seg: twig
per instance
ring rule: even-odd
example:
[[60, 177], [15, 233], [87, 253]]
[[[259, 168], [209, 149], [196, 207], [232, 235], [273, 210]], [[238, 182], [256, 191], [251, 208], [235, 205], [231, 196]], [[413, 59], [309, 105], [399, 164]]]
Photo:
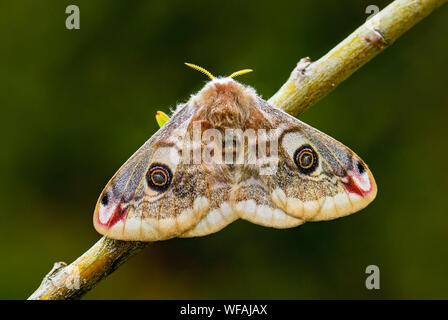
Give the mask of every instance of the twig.
[[[296, 116], [301, 113], [330, 92], [339, 84], [393, 42], [405, 32], [422, 19], [448, 0], [396, 0], [383, 10], [370, 19], [318, 61], [311, 63], [309, 58], [302, 59], [293, 71], [289, 79], [268, 102]], [[111, 273], [121, 264], [144, 248], [149, 243], [117, 241], [103, 237], [90, 249], [70, 265], [58, 262], [43, 280], [39, 288], [28, 299], [68, 299], [79, 298], [93, 287], [102, 279]]]
[[150, 243], [113, 240], [103, 236], [99, 241], [73, 263], [67, 266], [64, 262], [59, 262], [55, 263], [53, 268], [45, 277], [39, 287], [28, 299], [33, 300], [37, 299], [46, 300], [73, 299], [79, 298], [91, 289], [102, 279], [111, 273], [123, 263], [140, 251]]
[[318, 61], [311, 63], [309, 58], [301, 59], [285, 84], [268, 100], [272, 104], [291, 114], [296, 116], [304, 111], [330, 92], [338, 85], [375, 56], [389, 46], [403, 34], [422, 19], [446, 2], [446, 0], [396, 0], [361, 26]]

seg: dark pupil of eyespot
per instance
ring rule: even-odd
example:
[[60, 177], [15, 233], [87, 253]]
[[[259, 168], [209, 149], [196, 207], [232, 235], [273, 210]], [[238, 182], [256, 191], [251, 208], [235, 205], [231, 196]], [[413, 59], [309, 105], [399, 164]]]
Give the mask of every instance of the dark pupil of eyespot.
[[106, 194], [102, 197], [101, 202], [104, 206], [107, 206], [109, 202], [109, 198], [108, 194]]
[[313, 160], [313, 158], [312, 154], [308, 153], [305, 153], [301, 156], [300, 160], [300, 164], [304, 167], [308, 167], [312, 164]]
[[158, 172], [153, 173], [152, 178], [155, 184], [160, 185], [161, 185], [165, 184], [167, 179], [166, 178], [166, 174], [165, 176], [162, 172], [158, 171]]

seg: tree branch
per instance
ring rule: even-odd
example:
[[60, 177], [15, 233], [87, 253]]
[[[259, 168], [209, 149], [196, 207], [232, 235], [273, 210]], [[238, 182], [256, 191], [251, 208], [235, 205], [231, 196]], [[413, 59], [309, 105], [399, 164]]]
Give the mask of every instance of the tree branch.
[[311, 63], [309, 58], [301, 59], [285, 84], [269, 99], [269, 103], [291, 114], [296, 116], [303, 112], [334, 89], [338, 85], [375, 56], [389, 46], [403, 34], [422, 19], [447, 1], [445, 0], [396, 0], [370, 19], [320, 59], [315, 62]]
[[110, 274], [123, 263], [146, 247], [150, 243], [140, 242], [112, 240], [103, 236], [99, 241], [73, 263], [67, 266], [64, 262], [56, 262], [50, 272], [46, 275], [38, 289], [27, 299], [32, 300], [48, 300], [71, 299], [79, 298], [95, 286], [100, 281], [105, 277]]
[[[390, 45], [405, 32], [422, 19], [448, 0], [396, 0], [365, 23], [319, 60], [313, 63], [307, 58], [301, 59], [287, 81], [269, 101], [273, 105], [278, 107], [293, 115], [297, 115], [301, 113], [330, 92], [339, 84], [380, 52]], [[79, 298], [91, 289], [102, 279], [111, 273], [129, 258], [137, 253], [150, 243], [130, 242], [114, 240], [102, 237], [95, 245], [70, 265], [60, 262], [56, 263], [50, 272], [43, 280], [39, 288], [28, 299], [68, 299]]]

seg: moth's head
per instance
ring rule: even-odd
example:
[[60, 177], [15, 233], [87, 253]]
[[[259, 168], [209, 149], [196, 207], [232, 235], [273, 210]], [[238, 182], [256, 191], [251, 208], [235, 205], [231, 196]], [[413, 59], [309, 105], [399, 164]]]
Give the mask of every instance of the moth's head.
[[226, 77], [215, 77], [209, 72], [201, 67], [186, 63], [190, 67], [199, 71], [207, 75], [211, 80], [197, 94], [193, 96], [191, 101], [200, 108], [198, 114], [210, 121], [214, 127], [240, 127], [245, 123], [249, 116], [251, 108], [255, 106], [256, 93], [253, 88], [244, 85], [233, 79], [234, 77], [253, 71], [250, 69], [246, 69], [235, 72]]

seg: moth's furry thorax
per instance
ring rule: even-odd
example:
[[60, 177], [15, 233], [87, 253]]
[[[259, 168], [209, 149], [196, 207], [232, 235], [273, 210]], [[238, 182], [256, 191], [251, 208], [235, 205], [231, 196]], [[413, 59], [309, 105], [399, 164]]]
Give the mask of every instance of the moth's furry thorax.
[[198, 118], [208, 121], [211, 127], [218, 128], [241, 128], [250, 127], [252, 121], [256, 121], [259, 117], [254, 113], [257, 113], [256, 103], [258, 96], [253, 88], [245, 86], [230, 78], [218, 78], [207, 83], [203, 89], [199, 91], [196, 95], [192, 97], [191, 102], [198, 107]]

